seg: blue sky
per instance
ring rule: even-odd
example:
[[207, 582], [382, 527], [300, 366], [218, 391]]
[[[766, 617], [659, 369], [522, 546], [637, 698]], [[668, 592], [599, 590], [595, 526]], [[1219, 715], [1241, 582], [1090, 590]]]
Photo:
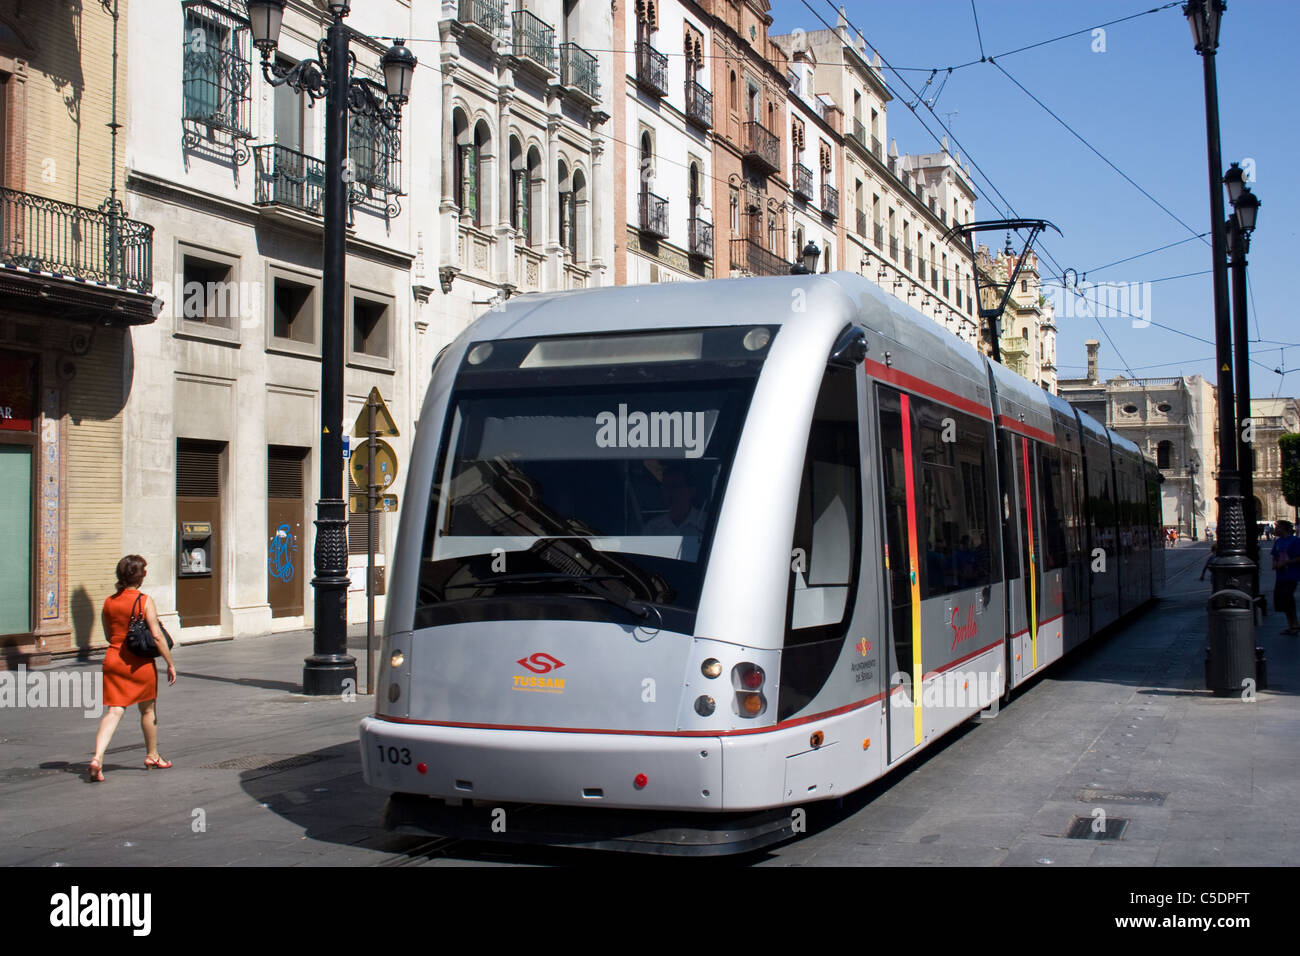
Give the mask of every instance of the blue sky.
[[[1202, 63], [1179, 5], [1104, 28], [1104, 53], [1090, 31], [1014, 55], [1008, 51], [1161, 6], [1151, 0], [1096, 0], [1087, 4], [1024, 0], [974, 0], [937, 0], [903, 4], [895, 1], [846, 3], [847, 18], [901, 75], [885, 70], [888, 85], [911, 102], [902, 79], [919, 92], [933, 67], [941, 71], [924, 95], [930, 99], [948, 75], [933, 110], [987, 177], [972, 169], [977, 186], [1001, 205], [990, 181], [1021, 217], [1049, 219], [1064, 235], [1048, 234], [1044, 247], [1062, 268], [1074, 268], [1091, 282], [1139, 283], [1211, 269], [1209, 236], [1097, 272], [1100, 266], [1209, 231], [1210, 221]], [[1253, 396], [1300, 395], [1300, 326], [1286, 288], [1300, 217], [1292, 169], [1300, 150], [1291, 80], [1300, 7], [1292, 0], [1232, 0], [1223, 18], [1217, 59], [1223, 164], [1253, 158], [1261, 208], [1249, 258], [1252, 291], [1250, 329]], [[1135, 329], [1131, 317], [1058, 316], [1058, 361], [1061, 377], [1083, 375], [1085, 339], [1099, 339], [1103, 375], [1166, 376], [1198, 373], [1214, 380], [1214, 346], [1187, 336], [1214, 341], [1211, 275], [1154, 282], [1129, 308], [1154, 324]], [[834, 24], [836, 5], [822, 0], [773, 0], [774, 34], [825, 28], [813, 11]], [[902, 152], [933, 152], [936, 143], [899, 98], [888, 104], [888, 130]], [[981, 58], [980, 38], [985, 53], [1185, 224], [1190, 230], [1123, 179], [992, 65], [978, 62], [947, 75], [943, 69]], [[982, 195], [975, 212], [981, 220], [1002, 216]], [[942, 132], [924, 107], [917, 108], [933, 131]], [[1002, 244], [1002, 234], [985, 234], [984, 241]], [[1279, 377], [1275, 367], [1297, 370]]]

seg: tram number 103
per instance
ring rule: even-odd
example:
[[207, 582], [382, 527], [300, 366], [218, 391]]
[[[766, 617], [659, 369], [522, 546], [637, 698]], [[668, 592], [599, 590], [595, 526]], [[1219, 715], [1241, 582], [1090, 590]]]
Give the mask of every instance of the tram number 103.
[[381, 763], [397, 764], [408, 766], [412, 763], [412, 759], [409, 749], [405, 747], [387, 746], [380, 744], [377, 745], [379, 753], [379, 759]]

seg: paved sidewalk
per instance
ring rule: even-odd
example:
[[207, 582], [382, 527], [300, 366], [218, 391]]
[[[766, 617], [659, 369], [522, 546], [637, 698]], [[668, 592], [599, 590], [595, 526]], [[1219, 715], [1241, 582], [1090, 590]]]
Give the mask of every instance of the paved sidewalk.
[[[1257, 632], [1268, 651], [1270, 685], [1253, 703], [1213, 697], [1202, 688], [1207, 582], [1195, 579], [1209, 552], [1203, 544], [1169, 550], [1168, 596], [1124, 630], [1075, 654], [1024, 690], [995, 719], [967, 725], [909, 765], [842, 801], [810, 807], [808, 835], [749, 860], [764, 865], [1282, 865], [1300, 859], [1300, 825], [1293, 820], [1300, 783], [1300, 640], [1279, 635], [1283, 622], [1273, 614]], [[345, 865], [368, 864], [609, 863], [609, 855], [460, 844], [428, 850], [429, 841], [386, 833], [378, 824], [386, 796], [361, 782], [356, 725], [373, 705], [364, 694], [352, 700], [308, 698], [297, 693], [311, 635], [301, 633], [179, 647], [180, 680], [160, 691], [160, 751], [176, 763], [170, 771], [145, 771], [138, 720], [126, 714], [107, 755], [105, 785], [83, 782], [98, 720], [71, 708], [0, 708], [0, 865]], [[1063, 835], [1074, 817], [1091, 820], [1100, 808], [1113, 831], [1128, 820], [1118, 840], [1070, 839]], [[42, 669], [41, 673], [98, 673], [96, 661]], [[135, 824], [148, 800], [157, 808], [153, 820]]]

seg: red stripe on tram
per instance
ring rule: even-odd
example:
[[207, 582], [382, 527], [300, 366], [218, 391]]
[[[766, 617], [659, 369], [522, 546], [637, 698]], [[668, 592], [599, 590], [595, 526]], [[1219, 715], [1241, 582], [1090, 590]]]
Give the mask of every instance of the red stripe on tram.
[[990, 422], [994, 419], [992, 413], [988, 407], [933, 384], [925, 380], [887, 366], [871, 359], [865, 359], [864, 368], [874, 378], [936, 400]]

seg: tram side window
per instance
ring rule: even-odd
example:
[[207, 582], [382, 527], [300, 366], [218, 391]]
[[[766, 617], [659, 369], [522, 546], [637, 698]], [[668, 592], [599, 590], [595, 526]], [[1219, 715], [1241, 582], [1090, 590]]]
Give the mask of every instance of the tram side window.
[[912, 662], [911, 623], [910, 553], [906, 505], [906, 468], [901, 393], [882, 385], [877, 390], [879, 411], [881, 492], [883, 505], [890, 604], [892, 617], [892, 635], [895, 669], [906, 674], [909, 685]]
[[851, 370], [827, 369], [811, 427], [796, 510], [786, 645], [801, 644], [841, 636], [851, 612], [858, 566], [861, 518], [856, 383]]
[[988, 471], [989, 425], [982, 420], [915, 396], [911, 400], [917, 450], [917, 504], [918, 546], [925, 549], [921, 565], [921, 596], [930, 597], [990, 584], [995, 577], [990, 547], [990, 487]]
[[1039, 539], [1043, 541], [1043, 570], [1048, 571], [1063, 567], [1068, 561], [1064, 507], [1064, 496], [1061, 471], [1061, 454], [1059, 449], [1041, 445], [1037, 447], [1039, 462], [1039, 491], [1042, 503], [1043, 529]]
[[1062, 467], [1066, 544], [1068, 553], [1075, 557], [1083, 550], [1081, 502], [1079, 487], [1081, 472], [1080, 459], [1077, 453], [1070, 451], [1062, 451]]
[[1090, 443], [1087, 453], [1088, 477], [1088, 496], [1092, 535], [1091, 548], [1103, 548], [1108, 558], [1115, 554], [1116, 547], [1114, 527], [1116, 517], [1111, 488], [1110, 462], [1108, 450], [1098, 443]]
[[1013, 519], [1013, 490], [1023, 479], [1014, 469], [1015, 458], [1013, 449], [1017, 447], [1018, 439], [1004, 429], [1000, 429], [998, 450], [1000, 483], [1002, 491], [1001, 510], [998, 516], [1003, 523], [1003, 547], [1005, 571], [1008, 581], [1020, 577], [1019, 544], [1016, 526]]

